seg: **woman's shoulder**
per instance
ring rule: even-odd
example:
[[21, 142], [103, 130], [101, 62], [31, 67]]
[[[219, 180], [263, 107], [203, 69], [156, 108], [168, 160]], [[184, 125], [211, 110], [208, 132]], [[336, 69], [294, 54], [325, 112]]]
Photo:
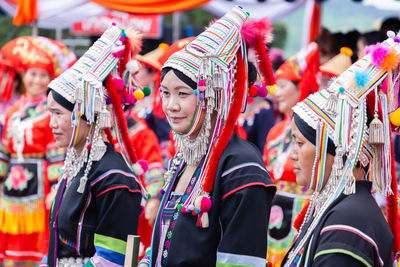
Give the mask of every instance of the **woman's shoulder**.
[[139, 189], [138, 179], [133, 173], [131, 169], [130, 169], [120, 153], [115, 151], [111, 144], [106, 143], [107, 148], [106, 152], [102, 158], [97, 162], [93, 163], [91, 172], [92, 174], [89, 179], [92, 187], [108, 187], [117, 185], [120, 186], [127, 186], [131, 189]]
[[342, 197], [326, 213], [319, 228], [317, 255], [322, 255], [326, 252], [332, 250], [343, 251], [343, 253], [349, 253], [363, 259], [365, 261], [374, 266], [381, 262], [385, 262], [390, 258], [393, 236], [387, 223], [381, 211], [369, 191], [366, 184], [362, 184], [363, 189], [358, 185], [355, 194]]
[[249, 185], [273, 186], [273, 183], [267, 171], [259, 150], [252, 144], [234, 134], [231, 139], [221, 157], [219, 163], [217, 175], [224, 188], [239, 187]]

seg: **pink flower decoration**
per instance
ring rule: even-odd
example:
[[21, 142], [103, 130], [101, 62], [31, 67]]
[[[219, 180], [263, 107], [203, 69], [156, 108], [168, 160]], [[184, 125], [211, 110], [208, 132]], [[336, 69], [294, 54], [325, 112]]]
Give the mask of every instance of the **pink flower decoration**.
[[274, 205], [273, 207], [272, 205], [270, 216], [270, 222], [271, 226], [276, 226], [282, 222], [283, 220], [283, 212], [281, 207], [276, 205]]

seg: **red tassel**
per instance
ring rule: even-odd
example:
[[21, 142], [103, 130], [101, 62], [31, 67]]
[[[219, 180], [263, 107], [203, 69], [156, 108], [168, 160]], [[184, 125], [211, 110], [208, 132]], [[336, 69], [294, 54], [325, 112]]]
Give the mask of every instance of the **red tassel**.
[[242, 56], [242, 52], [239, 50], [237, 54], [237, 70], [235, 76], [236, 81], [233, 101], [228, 116], [221, 134], [213, 150], [213, 152], [209, 160], [209, 166], [206, 172], [206, 176], [205, 181], [203, 187], [203, 191], [209, 193], [212, 191], [216, 175], [219, 159], [223, 152], [229, 141], [240, 113], [243, 101], [243, 97], [245, 97], [245, 82], [247, 82], [245, 75], [245, 71], [244, 64]]
[[110, 128], [105, 128], [103, 131], [105, 132], [108, 142], [114, 145], [116, 142], [116, 140], [114, 139]]
[[124, 145], [127, 151], [130, 160], [132, 164], [136, 162], [138, 160], [136, 152], [130, 140], [128, 133], [128, 129], [126, 121], [121, 105], [120, 99], [112, 81], [112, 74], [108, 75], [105, 81], [105, 85], [108, 91], [114, 111], [116, 115], [117, 121], [118, 126], [121, 132], [122, 141], [125, 143], [120, 145]]
[[302, 225], [305, 218], [305, 216], [310, 204], [310, 203], [309, 199], [308, 201], [297, 216], [293, 224], [293, 226], [298, 232], [300, 229], [301, 225]]
[[272, 64], [270, 60], [269, 56], [266, 51], [266, 47], [263, 41], [259, 36], [258, 38], [256, 38], [255, 48], [257, 55], [258, 59], [258, 63], [257, 63], [261, 73], [264, 79], [265, 85], [275, 85], [276, 83], [274, 75], [272, 68]]
[[400, 240], [399, 235], [399, 223], [398, 208], [397, 181], [394, 158], [393, 147], [393, 139], [391, 142], [391, 172], [392, 180], [391, 187], [393, 194], [394, 195], [391, 195], [387, 196], [387, 219], [394, 238], [392, 249], [393, 253], [398, 253], [400, 248], [399, 243]]

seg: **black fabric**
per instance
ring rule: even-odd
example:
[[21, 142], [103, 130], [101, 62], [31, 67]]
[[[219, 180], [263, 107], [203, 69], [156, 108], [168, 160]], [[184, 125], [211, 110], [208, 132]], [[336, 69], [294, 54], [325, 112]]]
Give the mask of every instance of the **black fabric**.
[[[302, 119], [301, 119], [299, 115], [295, 113], [293, 113], [293, 119], [297, 127], [304, 137], [314, 145], [316, 145], [316, 130], [315, 130], [310, 126]], [[335, 146], [332, 140], [329, 137], [328, 142], [327, 152], [332, 155], [335, 155]]]
[[[392, 266], [392, 257], [391, 253], [393, 240], [393, 236], [387, 223], [381, 211], [371, 193], [371, 182], [361, 181], [356, 181], [356, 193], [352, 195], [342, 195], [330, 205], [313, 232], [312, 239], [305, 242], [304, 249], [310, 246], [308, 261], [306, 263], [304, 254], [299, 263], [292, 266], [359, 266], [359, 264], [352, 264], [357, 260], [362, 259], [372, 266], [381, 266], [380, 259], [383, 261], [383, 266]], [[295, 243], [295, 246], [303, 236], [310, 224], [308, 221]], [[341, 228], [321, 232], [329, 226], [340, 226]], [[371, 238], [378, 248], [368, 242], [368, 238]], [[355, 230], [346, 231], [342, 230], [343, 226]], [[338, 252], [329, 253], [329, 250], [337, 250], [346, 252]], [[281, 266], [285, 264], [289, 251], [285, 257]], [[356, 232], [362, 233], [363, 237]], [[329, 265], [324, 264], [329, 261]]]
[[[253, 145], [234, 134], [220, 158], [214, 186], [211, 193], [212, 207], [209, 213], [209, 228], [201, 228], [196, 226], [197, 216], [185, 213], [180, 213], [175, 222], [168, 250], [168, 256], [166, 266], [193, 266], [210, 267], [216, 265], [217, 252], [230, 253], [240, 255], [252, 256], [265, 259], [267, 248], [267, 232], [271, 203], [276, 190], [267, 172], [256, 166], [243, 167], [231, 172], [226, 172], [241, 164], [252, 162], [264, 167], [261, 155], [257, 148]], [[155, 266], [159, 248], [161, 219], [166, 200], [178, 178], [171, 183], [171, 184], [164, 196], [154, 228], [152, 246], [151, 266]], [[194, 175], [194, 179], [199, 178]]]
[[70, 102], [65, 98], [53, 89], [49, 88], [48, 94], [49, 93], [51, 92], [53, 97], [56, 102], [68, 110], [72, 112], [74, 108], [74, 104]]
[[[132, 174], [121, 155], [113, 149], [112, 145], [107, 143], [107, 151], [100, 161], [94, 162], [89, 173], [87, 182], [83, 194], [77, 192], [86, 164], [72, 181], [64, 195], [58, 215], [57, 225], [58, 237], [58, 241], [55, 236], [55, 217], [65, 179], [60, 182], [57, 194], [50, 213], [50, 237], [48, 255], [48, 266], [54, 267], [55, 242], [57, 242], [57, 257], [91, 257], [95, 254], [94, 239], [94, 234], [99, 234], [115, 238], [126, 241], [128, 234], [136, 234], [138, 226], [138, 219], [140, 212], [141, 193], [139, 184], [131, 177], [124, 174], [125, 173]], [[82, 217], [82, 227], [80, 232], [76, 229], [79, 229], [81, 215]], [[106, 177], [92, 184], [93, 181], [102, 176]], [[79, 247], [79, 256], [77, 253], [77, 247]], [[80, 241], [78, 245], [78, 236]]]
[[180, 71], [171, 67], [165, 67], [167, 68], [163, 68], [161, 73], [161, 77], [160, 81], [162, 82], [162, 81], [167, 73], [171, 70], [173, 70], [174, 74], [182, 81], [194, 90], [197, 88], [197, 83]]

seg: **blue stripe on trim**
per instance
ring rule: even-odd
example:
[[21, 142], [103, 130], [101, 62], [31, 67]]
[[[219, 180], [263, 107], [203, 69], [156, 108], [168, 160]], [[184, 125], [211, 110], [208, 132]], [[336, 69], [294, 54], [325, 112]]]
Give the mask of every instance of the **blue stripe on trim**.
[[96, 251], [99, 256], [103, 258], [116, 264], [118, 264], [123, 266], [124, 264], [125, 259], [125, 255], [120, 253], [109, 250], [102, 247], [96, 246], [95, 247]]
[[217, 252], [217, 266], [219, 262], [220, 263], [227, 263], [239, 265], [245, 265], [257, 267], [265, 267], [267, 263], [266, 259], [254, 256], [236, 254], [220, 252]]

